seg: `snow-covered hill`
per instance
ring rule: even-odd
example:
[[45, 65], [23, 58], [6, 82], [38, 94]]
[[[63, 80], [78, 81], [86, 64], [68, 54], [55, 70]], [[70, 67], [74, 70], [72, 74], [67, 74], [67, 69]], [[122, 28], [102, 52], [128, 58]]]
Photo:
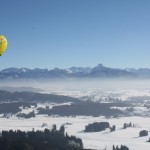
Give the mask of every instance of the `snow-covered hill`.
[[[150, 131], [150, 119], [148, 118], [137, 117], [133, 117], [113, 118], [107, 119], [103, 117], [72, 117], [56, 117], [40, 115], [35, 118], [25, 119], [19, 119], [15, 117], [12, 117], [8, 119], [6, 118], [0, 118], [0, 130], [7, 130], [11, 129], [16, 130], [18, 129], [27, 131], [32, 129], [39, 130], [44, 130], [44, 128], [52, 128], [52, 124], [56, 124], [58, 128], [62, 125], [65, 125], [65, 131], [70, 135], [74, 135], [82, 139], [83, 140], [84, 148], [102, 150], [106, 148], [108, 149], [106, 150], [112, 150], [112, 144], [121, 146], [120, 145], [122, 144], [128, 146], [130, 150], [149, 150], [150, 145], [149, 141], [148, 143], [149, 136], [141, 137], [139, 137], [139, 132], [142, 130], [146, 130]], [[110, 123], [110, 125], [116, 125], [116, 131], [112, 132], [111, 133], [108, 129], [104, 131], [100, 132], [95, 132], [87, 133], [83, 132], [83, 131], [85, 127], [88, 123], [99, 122], [103, 122], [101, 121], [106, 121]], [[124, 129], [123, 130], [123, 125], [124, 123], [128, 123], [131, 122], [135, 124], [135, 127]], [[43, 123], [47, 126], [43, 127], [42, 128]]]

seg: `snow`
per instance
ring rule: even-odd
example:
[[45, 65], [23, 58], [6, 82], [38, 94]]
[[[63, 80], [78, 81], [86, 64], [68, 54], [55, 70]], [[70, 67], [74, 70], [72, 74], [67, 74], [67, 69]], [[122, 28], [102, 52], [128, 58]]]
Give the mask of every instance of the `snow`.
[[[56, 124], [58, 128], [62, 125], [65, 125], [66, 133], [67, 131], [69, 135], [74, 135], [82, 139], [85, 148], [98, 149], [102, 149], [107, 148], [107, 150], [112, 149], [112, 145], [120, 145], [122, 144], [127, 146], [132, 150], [142, 150], [144, 147], [144, 150], [149, 150], [150, 144], [150, 143], [146, 142], [149, 138], [149, 136], [143, 137], [139, 137], [139, 132], [142, 130], [146, 130], [150, 131], [150, 118], [136, 117], [131, 117], [113, 118], [107, 119], [103, 117], [87, 117], [83, 116], [79, 117], [72, 118], [74, 117], [56, 117], [44, 115], [37, 115], [36, 118], [24, 119], [21, 118], [19, 119], [14, 116], [8, 119], [6, 118], [0, 118], [0, 130], [9, 130], [11, 129], [16, 130], [18, 129], [26, 131], [31, 130], [34, 128], [36, 130], [44, 130], [44, 128], [42, 128], [42, 124], [45, 123], [48, 125], [46, 128], [51, 128], [53, 124]], [[108, 128], [107, 130], [100, 132], [86, 133], [83, 131], [86, 125], [90, 123], [97, 122], [102, 122], [100, 121], [105, 121], [109, 122], [111, 126], [116, 124], [116, 131], [114, 132], [110, 132]], [[136, 127], [126, 128], [128, 129], [123, 129], [123, 124], [126, 123], [130, 123], [130, 122], [134, 123]]]
[[[143, 137], [139, 137], [139, 131], [144, 130], [150, 131], [150, 119], [148, 115], [150, 116], [150, 110], [140, 104], [140, 106], [133, 107], [134, 112], [140, 116], [123, 117], [119, 118], [114, 118], [96, 117], [76, 116], [78, 117], [62, 117], [56, 116], [38, 115], [34, 118], [27, 119], [19, 118], [13, 116], [8, 119], [1, 117], [4, 115], [0, 114], [0, 130], [9, 130], [11, 129], [16, 130], [20, 129], [26, 131], [34, 129], [37, 130], [44, 130], [44, 127], [42, 127], [42, 123], [47, 124], [46, 128], [51, 129], [52, 125], [56, 123], [58, 130], [61, 125], [65, 125], [66, 132], [70, 135], [74, 135], [82, 139], [85, 148], [94, 149], [98, 149], [103, 150], [105, 147], [108, 150], [112, 150], [112, 145], [124, 145], [128, 146], [130, 150], [150, 150], [150, 143], [146, 142], [150, 136]], [[65, 95], [79, 98], [83, 100], [110, 102], [104, 98], [111, 97], [126, 100], [130, 97], [135, 96], [150, 96], [150, 88], [134, 88], [137, 86], [133, 86], [130, 88], [126, 87], [118, 89], [116, 88], [109, 88], [105, 87], [104, 83], [98, 82], [99, 86], [93, 86], [95, 82], [87, 86], [87, 84], [77, 83], [75, 82], [72, 86], [72, 82], [67, 85], [59, 83], [58, 84], [48, 83], [41, 86], [39, 83], [35, 82], [36, 88], [39, 87], [45, 92], [42, 93], [51, 93], [61, 95]], [[110, 132], [109, 129], [101, 132], [89, 133], [84, 133], [85, 126], [90, 123], [97, 122], [103, 122], [101, 121], [109, 122], [111, 126], [116, 125], [116, 132]], [[70, 105], [70, 103], [58, 104], [42, 103], [38, 103], [37, 108], [49, 106], [50, 110], [53, 106], [60, 105]], [[132, 122], [136, 126], [131, 128], [123, 129], [123, 124]], [[33, 107], [29, 108], [22, 109], [21, 113], [27, 113], [31, 112], [36, 109]], [[129, 107], [112, 107], [112, 109], [115, 108], [125, 111]], [[115, 85], [112, 81], [112, 86]], [[141, 116], [148, 116], [146, 117], [139, 117]], [[92, 87], [88, 89], [87, 87]], [[37, 114], [37, 111], [34, 112]], [[82, 87], [84, 86], [87, 88]]]

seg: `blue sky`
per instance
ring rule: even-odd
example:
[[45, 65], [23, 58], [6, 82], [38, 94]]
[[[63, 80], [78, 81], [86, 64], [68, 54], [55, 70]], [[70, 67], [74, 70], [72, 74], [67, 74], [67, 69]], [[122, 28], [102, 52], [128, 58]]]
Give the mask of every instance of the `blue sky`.
[[0, 34], [4, 34], [7, 38], [9, 43], [7, 51], [0, 58], [0, 69], [11, 67], [48, 68], [50, 69], [56, 67], [63, 68], [67, 68], [71, 66], [88, 66], [92, 67], [100, 63], [106, 66], [117, 68], [136, 67], [134, 68], [142, 67], [146, 67], [150, 68], [150, 0], [0, 0], [1, 11], [0, 16], [1, 16], [0, 27]]

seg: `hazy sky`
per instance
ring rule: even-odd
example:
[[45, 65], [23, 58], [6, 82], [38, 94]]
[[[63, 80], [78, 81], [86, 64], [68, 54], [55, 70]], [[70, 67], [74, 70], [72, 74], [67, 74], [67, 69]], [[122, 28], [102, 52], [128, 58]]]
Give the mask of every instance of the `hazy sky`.
[[117, 68], [136, 67], [150, 67], [150, 0], [0, 0], [0, 14], [1, 18], [0, 23], [0, 34], [3, 34], [7, 37], [9, 44], [7, 51], [0, 59], [0, 69], [8, 67], [26, 67], [33, 68], [37, 67], [42, 68], [48, 68], [50, 69], [56, 67], [63, 68], [67, 68], [71, 66], [96, 66], [99, 62], [106, 66]]

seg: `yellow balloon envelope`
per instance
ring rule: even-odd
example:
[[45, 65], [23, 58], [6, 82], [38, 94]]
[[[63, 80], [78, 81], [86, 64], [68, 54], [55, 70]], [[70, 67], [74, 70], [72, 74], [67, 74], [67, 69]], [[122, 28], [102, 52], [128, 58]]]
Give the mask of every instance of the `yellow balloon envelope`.
[[7, 47], [7, 43], [8, 45], [7, 40], [3, 35], [2, 35], [0, 35], [0, 56], [4, 53]]

